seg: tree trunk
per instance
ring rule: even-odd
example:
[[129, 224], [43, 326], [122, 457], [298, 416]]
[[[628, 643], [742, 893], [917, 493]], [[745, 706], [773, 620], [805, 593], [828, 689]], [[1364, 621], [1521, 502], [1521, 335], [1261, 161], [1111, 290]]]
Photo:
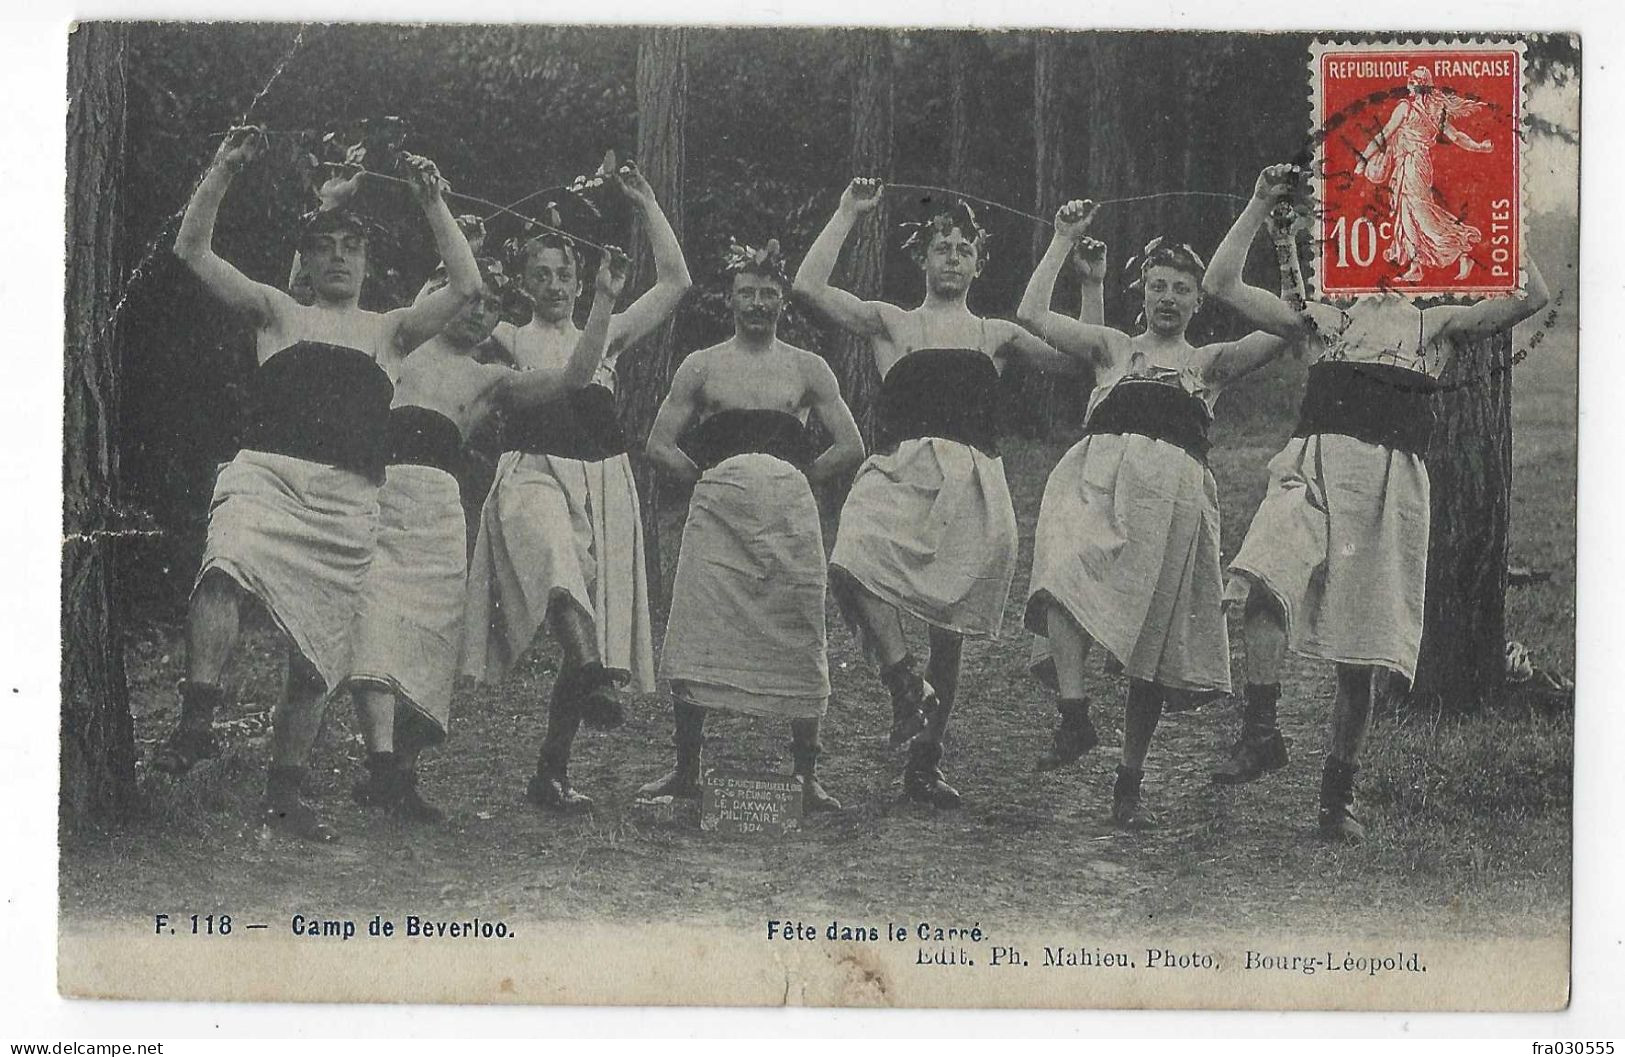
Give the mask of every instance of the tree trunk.
[[136, 795], [133, 732], [123, 660], [120, 613], [113, 591], [114, 548], [119, 534], [116, 437], [118, 417], [117, 356], [112, 323], [121, 276], [117, 266], [118, 196], [124, 146], [125, 28], [114, 23], [79, 23], [69, 40], [66, 221], [67, 243], [63, 477], [64, 497], [62, 579], [61, 779], [58, 817], [64, 830], [121, 818], [134, 804]]
[[[1034, 212], [1041, 217], [1051, 217], [1061, 203], [1060, 196], [1064, 178], [1064, 146], [1065, 140], [1062, 80], [1065, 60], [1063, 52], [1065, 38], [1060, 33], [1038, 32], [1033, 41], [1033, 126], [1035, 150], [1035, 169]], [[1044, 372], [1028, 370], [1022, 380], [1023, 406], [1028, 409], [1026, 427], [1040, 436], [1049, 436], [1054, 430], [1057, 404], [1055, 378]], [[1049, 228], [1035, 226], [1032, 237], [1030, 267], [1034, 267], [1048, 245], [1051, 235]]]
[[1463, 388], [1443, 394], [1436, 402], [1439, 419], [1426, 459], [1431, 483], [1431, 523], [1423, 639], [1417, 677], [1408, 701], [1411, 708], [1457, 713], [1476, 711], [1492, 701], [1504, 686], [1505, 608], [1511, 491], [1511, 336], [1506, 332], [1461, 351], [1444, 377], [1445, 384], [1471, 378]]
[[948, 187], [965, 188], [968, 181], [971, 143], [970, 136], [970, 96], [969, 73], [973, 63], [972, 38], [968, 33], [959, 32], [951, 34], [949, 42], [950, 122], [947, 148], [948, 166]]
[[[850, 30], [853, 87], [851, 129], [851, 173], [889, 180], [892, 174], [894, 101], [892, 35], [884, 30]], [[861, 298], [871, 300], [881, 297], [884, 273], [889, 210], [884, 200], [857, 228], [849, 243], [844, 272], [835, 279], [836, 284]], [[867, 446], [873, 444], [874, 404], [880, 380], [867, 339], [843, 333], [836, 343], [836, 369], [844, 396], [855, 417]]]
[[[636, 158], [680, 239], [683, 232], [684, 190], [684, 156], [688, 85], [688, 36], [685, 28], [641, 30], [636, 75], [638, 138]], [[654, 418], [670, 384], [676, 325], [675, 316], [646, 338], [621, 361], [627, 365], [622, 384], [622, 419], [634, 449], [632, 460], [641, 505], [647, 572], [652, 608], [663, 608], [665, 599], [660, 560], [658, 476], [642, 451]], [[639, 230], [633, 236], [636, 249], [627, 288], [632, 297], [653, 285], [654, 267], [646, 236]]]

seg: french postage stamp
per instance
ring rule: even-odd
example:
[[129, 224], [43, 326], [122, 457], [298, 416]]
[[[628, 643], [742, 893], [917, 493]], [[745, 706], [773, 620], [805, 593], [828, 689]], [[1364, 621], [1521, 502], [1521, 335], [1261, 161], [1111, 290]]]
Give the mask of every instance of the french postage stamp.
[[1398, 292], [1425, 297], [1510, 295], [1523, 289], [1522, 259], [1525, 56], [1523, 43], [1450, 41], [1341, 43], [1316, 41], [1310, 48], [1314, 192], [1318, 207], [1315, 282], [1321, 296], [1342, 297]]

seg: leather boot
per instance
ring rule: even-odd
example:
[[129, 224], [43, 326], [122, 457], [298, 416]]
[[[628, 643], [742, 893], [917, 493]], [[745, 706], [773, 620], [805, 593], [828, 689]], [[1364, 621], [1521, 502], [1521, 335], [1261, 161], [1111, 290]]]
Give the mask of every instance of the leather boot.
[[1113, 791], [1113, 805], [1111, 811], [1111, 822], [1119, 828], [1134, 830], [1146, 830], [1157, 826], [1156, 818], [1141, 806], [1141, 786], [1144, 775], [1143, 770], [1118, 765]]
[[1353, 814], [1354, 800], [1354, 781], [1359, 767], [1329, 755], [1324, 763], [1319, 800], [1319, 836], [1324, 840], [1356, 845], [1364, 840], [1365, 828]]
[[928, 804], [938, 808], [953, 809], [960, 807], [962, 802], [959, 792], [946, 782], [940, 768], [943, 752], [941, 742], [924, 742], [917, 740], [910, 746], [909, 759], [904, 774], [904, 792], [909, 799]]
[[820, 812], [841, 810], [841, 803], [823, 788], [816, 775], [816, 763], [822, 749], [819, 738], [819, 721], [815, 719], [792, 721], [792, 754], [794, 762], [794, 774], [803, 785], [803, 812], [807, 815]]
[[1089, 702], [1085, 699], [1063, 699], [1058, 702], [1060, 721], [1053, 734], [1051, 747], [1037, 762], [1036, 769], [1042, 771], [1053, 770], [1076, 761], [1099, 744], [1098, 735], [1089, 716]]
[[676, 765], [673, 771], [659, 779], [640, 787], [636, 796], [641, 799], [653, 799], [667, 796], [685, 798], [698, 798], [701, 794], [699, 783], [701, 768], [704, 735], [703, 731], [705, 712], [703, 708], [681, 701], [674, 701], [675, 730], [673, 742], [676, 752]]
[[574, 708], [584, 724], [594, 730], [611, 730], [620, 726], [625, 722], [626, 707], [624, 698], [614, 686], [614, 677], [598, 662], [591, 662], [572, 672], [568, 682]]
[[1254, 781], [1268, 772], [1285, 766], [1288, 761], [1287, 746], [1277, 724], [1277, 704], [1280, 692], [1280, 684], [1247, 684], [1242, 733], [1231, 748], [1229, 758], [1212, 773], [1212, 780], [1218, 784], [1234, 785]]
[[880, 679], [891, 694], [893, 715], [889, 738], [889, 747], [896, 748], [908, 743], [927, 728], [927, 712], [936, 706], [935, 690], [915, 671], [915, 657], [906, 654], [902, 659], [881, 670]]
[[325, 843], [336, 841], [339, 836], [321, 821], [313, 808], [304, 802], [301, 796], [301, 788], [305, 774], [305, 767], [272, 765], [269, 769], [265, 796], [261, 803], [261, 824], [272, 831], [314, 842]]
[[224, 693], [220, 686], [183, 680], [178, 681], [179, 715], [176, 727], [153, 755], [151, 765], [155, 771], [175, 777], [185, 774], [198, 762], [218, 755], [218, 748], [212, 732], [214, 716], [223, 703]]
[[526, 798], [529, 802], [548, 811], [560, 813], [570, 813], [589, 810], [592, 804], [591, 798], [574, 790], [568, 778], [568, 767], [574, 736], [582, 720], [568, 680], [562, 678], [556, 682], [549, 702], [547, 726], [539, 753], [536, 772], [527, 785]]

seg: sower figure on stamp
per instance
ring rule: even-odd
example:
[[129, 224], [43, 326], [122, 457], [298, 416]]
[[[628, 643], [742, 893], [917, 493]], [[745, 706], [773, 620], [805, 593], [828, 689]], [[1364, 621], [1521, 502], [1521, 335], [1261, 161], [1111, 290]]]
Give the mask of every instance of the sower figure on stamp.
[[1297, 167], [1278, 164], [1262, 171], [1249, 204], [1217, 250], [1203, 287], [1265, 331], [1306, 344], [1314, 359], [1294, 436], [1269, 465], [1269, 487], [1232, 566], [1226, 599], [1245, 602], [1247, 685], [1243, 729], [1229, 759], [1213, 776], [1221, 784], [1245, 783], [1287, 763], [1276, 716], [1284, 649], [1337, 664], [1337, 690], [1320, 792], [1319, 829], [1324, 839], [1355, 842], [1365, 834], [1353, 813], [1355, 773], [1371, 715], [1374, 677], [1379, 668], [1413, 679], [1421, 640], [1430, 518], [1428, 472], [1422, 460], [1432, 420], [1431, 397], [1457, 343], [1480, 340], [1540, 312], [1549, 297], [1539, 269], [1527, 258], [1527, 292], [1522, 296], [1424, 309], [1401, 296], [1385, 293], [1344, 306], [1313, 302], [1296, 306], [1241, 280], [1248, 249], [1274, 202], [1290, 194]]
[[[620, 353], [671, 317], [691, 283], [678, 240], [645, 179], [630, 162], [610, 178], [633, 205], [653, 248], [656, 277], [653, 287], [610, 322], [607, 350], [589, 386], [506, 425], [506, 450], [483, 509], [470, 573], [464, 672], [483, 681], [499, 681], [530, 646], [544, 622], [562, 651], [562, 661], [549, 704], [546, 731], [526, 798], [546, 810], [564, 811], [588, 809], [591, 799], [573, 789], [567, 775], [572, 743], [580, 724], [607, 730], [623, 722], [624, 704], [614, 685], [628, 681], [642, 692], [653, 691], [655, 674], [638, 495], [615, 407], [615, 365]], [[562, 367], [581, 337], [572, 317], [582, 285], [579, 248], [568, 238], [546, 233], [523, 244], [523, 283], [535, 302], [535, 317], [526, 327], [497, 326], [494, 336], [523, 370]]]
[[[963, 637], [997, 635], [1012, 580], [1016, 555], [1016, 521], [995, 438], [994, 405], [1000, 371], [1012, 359], [1043, 369], [1076, 370], [1074, 362], [1012, 322], [979, 318], [965, 304], [969, 288], [986, 264], [986, 235], [963, 203], [935, 205], [905, 244], [925, 274], [925, 295], [916, 309], [860, 299], [829, 284], [843, 242], [855, 224], [879, 204], [880, 182], [856, 178], [844, 192], [838, 210], [810, 249], [795, 278], [795, 293], [845, 330], [869, 338], [882, 382], [879, 400], [876, 450], [859, 469], [843, 509], [831, 563], [831, 585], [846, 614], [860, 628], [892, 699], [891, 745], [911, 745], [904, 780], [905, 796], [941, 807], [958, 807], [961, 798], [941, 774], [943, 739], [956, 694]], [[930, 652], [923, 679], [907, 646], [901, 621], [903, 612], [923, 620], [929, 627]]]
[[1482, 231], [1457, 218], [1444, 204], [1435, 181], [1432, 152], [1447, 142], [1472, 153], [1492, 152], [1491, 142], [1475, 140], [1455, 125], [1459, 120], [1486, 108], [1486, 102], [1435, 89], [1431, 72], [1424, 66], [1416, 66], [1407, 79], [1407, 96], [1397, 103], [1381, 131], [1357, 154], [1356, 173], [1387, 189], [1392, 214], [1390, 243], [1384, 248], [1384, 259], [1406, 268], [1398, 282], [1421, 282], [1426, 268], [1439, 269], [1458, 264], [1457, 280], [1466, 278], [1474, 263], [1471, 252], [1482, 239]]
[[364, 575], [372, 558], [392, 387], [390, 373], [406, 354], [438, 332], [479, 289], [478, 267], [441, 196], [442, 181], [432, 162], [408, 156], [412, 193], [424, 210], [451, 277], [447, 288], [409, 308], [379, 314], [357, 307], [367, 262], [366, 223], [343, 208], [321, 209], [306, 219], [298, 248], [314, 299], [307, 307], [279, 289], [253, 281], [215, 254], [211, 244], [217, 210], [235, 172], [259, 153], [258, 130], [233, 130], [189, 203], [176, 243], [175, 253], [222, 302], [254, 323], [258, 366], [248, 383], [249, 412], [240, 453], [219, 472], [211, 502], [206, 549], [188, 610], [187, 677], [182, 683], [180, 723], [152, 762], [157, 770], [177, 775], [216, 752], [210, 723], [222, 700], [221, 677], [238, 634], [244, 596], [261, 600], [292, 644], [284, 692], [275, 714], [271, 764], [265, 800], [264, 824], [313, 840], [335, 837], [299, 795], [307, 758], [318, 734], [328, 696], [349, 674], [352, 623]]
[[[496, 412], [521, 413], [589, 383], [602, 357], [614, 304], [626, 277], [626, 260], [616, 255], [597, 270], [592, 310], [574, 351], [564, 367], [516, 371], [507, 366], [481, 363], [476, 354], [500, 320], [521, 326], [529, 321], [530, 300], [495, 259], [478, 258], [483, 288], [443, 330], [406, 358], [397, 376], [390, 415], [389, 467], [379, 498], [380, 524], [374, 559], [366, 577], [354, 629], [351, 684], [367, 750], [368, 778], [353, 789], [355, 800], [412, 821], [435, 822], [444, 816], [418, 794], [416, 763], [422, 750], [445, 740], [463, 636], [467, 580], [466, 521], [459, 488], [459, 469], [467, 439]], [[419, 298], [432, 297], [448, 280], [443, 268]]]
[[[727, 342], [691, 354], [683, 361], [651, 430], [647, 454], [657, 465], [694, 486], [676, 570], [661, 663], [661, 680], [669, 682], [674, 703], [676, 762], [673, 772], [639, 789], [639, 797], [698, 796], [705, 711], [717, 709], [790, 721], [795, 776], [802, 782], [806, 812], [840, 809], [816, 778], [820, 724], [830, 698], [825, 619], [827, 569], [818, 509], [811, 486], [856, 467], [864, 455], [861, 436], [829, 366], [821, 357], [778, 339], [777, 327], [789, 285], [776, 240], [760, 250], [734, 245], [726, 267], [735, 332]], [[833, 443], [815, 457], [806, 434], [807, 413], [816, 414]], [[689, 426], [698, 425], [687, 455], [676, 442]]]
[[1058, 273], [1091, 219], [1092, 204], [1074, 200], [1057, 211], [1054, 238], [1026, 288], [1017, 318], [1062, 351], [1088, 357], [1096, 371], [1082, 438], [1057, 464], [1046, 485], [1037, 524], [1026, 625], [1035, 635], [1034, 667], [1044, 673], [1053, 665], [1061, 721], [1038, 768], [1046, 771], [1074, 761], [1099, 743], [1084, 693], [1084, 666], [1092, 643], [1099, 642], [1121, 664], [1129, 679], [1121, 760], [1114, 788], [1111, 821], [1125, 828], [1149, 828], [1156, 820], [1141, 807], [1140, 791], [1149, 744], [1165, 705], [1171, 711], [1193, 706], [1205, 695], [1230, 692], [1229, 645], [1221, 601], [1220, 520], [1216, 483], [1206, 463], [1214, 405], [1226, 387], [1275, 359], [1288, 343], [1265, 333], [1194, 348], [1185, 334], [1201, 303], [1202, 260], [1187, 246], [1156, 238], [1130, 266], [1143, 290], [1145, 330], [1136, 335], [1072, 319], [1049, 310]]

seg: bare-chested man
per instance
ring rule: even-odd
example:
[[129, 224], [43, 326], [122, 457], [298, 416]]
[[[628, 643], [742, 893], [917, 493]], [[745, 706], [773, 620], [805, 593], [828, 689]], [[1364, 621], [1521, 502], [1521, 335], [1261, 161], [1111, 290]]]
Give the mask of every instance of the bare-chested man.
[[1141, 807], [1141, 787], [1149, 744], [1164, 708], [1179, 711], [1204, 695], [1230, 692], [1229, 643], [1223, 610], [1218, 492], [1207, 462], [1214, 409], [1222, 390], [1278, 357], [1288, 343], [1264, 332], [1196, 348], [1186, 333], [1201, 304], [1202, 259], [1189, 247], [1158, 237], [1136, 262], [1145, 329], [1136, 334], [1073, 319], [1048, 310], [1059, 271], [1089, 222], [1092, 206], [1075, 200], [1057, 211], [1053, 241], [1030, 279], [1017, 317], [1059, 348], [1089, 357], [1096, 372], [1082, 439], [1065, 454], [1048, 478], [1036, 528], [1026, 625], [1050, 647], [1038, 655], [1053, 660], [1061, 719], [1040, 770], [1073, 762], [1098, 742], [1084, 694], [1084, 664], [1092, 643], [1101, 642], [1129, 675], [1122, 751], [1110, 817], [1120, 828], [1148, 828], [1155, 818]]
[[1355, 774], [1371, 716], [1374, 677], [1380, 668], [1413, 679], [1421, 641], [1430, 519], [1429, 478], [1423, 459], [1432, 422], [1431, 395], [1459, 342], [1479, 340], [1536, 314], [1548, 303], [1547, 287], [1536, 265], [1528, 259], [1525, 296], [1484, 300], [1473, 306], [1421, 307], [1402, 295], [1382, 294], [1342, 306], [1321, 301], [1295, 305], [1241, 280], [1248, 250], [1275, 202], [1290, 194], [1297, 168], [1278, 164], [1260, 173], [1251, 200], [1217, 250], [1202, 285], [1206, 292], [1230, 304], [1250, 323], [1264, 331], [1305, 343], [1313, 361], [1295, 435], [1269, 465], [1270, 485], [1232, 564], [1231, 598], [1244, 599], [1247, 681], [1243, 729], [1229, 759], [1212, 777], [1223, 785], [1250, 781], [1288, 762], [1276, 715], [1285, 649], [1335, 663], [1337, 690], [1319, 797], [1319, 832], [1327, 841], [1358, 842], [1365, 830], [1353, 813]]
[[440, 331], [479, 289], [478, 267], [443, 200], [439, 173], [427, 159], [407, 157], [413, 194], [423, 208], [451, 278], [447, 288], [409, 308], [379, 314], [357, 307], [367, 263], [366, 226], [343, 208], [319, 211], [306, 220], [298, 248], [315, 300], [306, 307], [282, 290], [251, 280], [213, 252], [212, 237], [218, 207], [235, 173], [258, 153], [263, 142], [258, 130], [233, 130], [188, 205], [174, 251], [220, 300], [254, 324], [259, 365], [249, 382], [249, 416], [240, 453], [220, 471], [211, 501], [207, 545], [189, 609], [186, 678], [180, 686], [180, 723], [152, 761], [156, 769], [177, 775], [216, 751], [210, 724], [222, 700], [221, 675], [239, 635], [240, 610], [246, 594], [261, 600], [292, 642], [285, 692], [276, 712], [263, 822], [273, 829], [320, 841], [335, 837], [301, 798], [300, 787], [329, 693], [349, 675], [351, 626], [364, 574], [372, 557], [392, 391], [391, 374], [411, 351]]
[[[810, 486], [849, 470], [864, 457], [862, 440], [832, 372], [822, 357], [780, 341], [776, 331], [789, 284], [775, 240], [760, 251], [735, 245], [726, 264], [736, 333], [729, 341], [693, 353], [682, 362], [651, 431], [647, 450], [651, 461], [694, 487], [674, 581], [660, 674], [671, 686], [675, 716], [675, 771], [639, 789], [639, 797], [698, 796], [705, 709], [718, 709], [791, 721], [794, 772], [803, 785], [805, 811], [838, 810], [841, 804], [824, 791], [816, 776], [820, 724], [829, 696], [825, 626], [826, 562], [817, 505]], [[808, 412], [816, 414], [833, 443], [814, 458], [806, 434]], [[692, 458], [678, 447], [678, 437], [696, 423]]]
[[[925, 298], [914, 310], [860, 298], [831, 286], [830, 277], [847, 234], [881, 200], [878, 180], [855, 179], [846, 189], [835, 214], [808, 252], [795, 278], [795, 294], [840, 327], [869, 339], [881, 377], [876, 450], [860, 468], [845, 504], [831, 561], [832, 587], [880, 665], [880, 676], [893, 698], [892, 746], [912, 743], [903, 782], [907, 797], [940, 807], [958, 807], [961, 796], [942, 778], [942, 741], [956, 694], [963, 636], [996, 635], [1011, 585], [1016, 557], [1016, 519], [996, 446], [994, 407], [1000, 372], [1010, 361], [1044, 369], [1076, 370], [1074, 362], [1013, 322], [978, 318], [966, 306], [967, 291], [986, 263], [986, 235], [963, 203], [933, 205], [906, 245], [925, 276]], [[930, 651], [924, 679], [917, 672], [901, 626], [903, 612], [923, 620], [929, 627]]]
[[[389, 419], [391, 443], [386, 481], [379, 495], [380, 523], [374, 559], [367, 573], [355, 624], [351, 684], [368, 752], [368, 779], [354, 789], [356, 800], [412, 821], [433, 822], [444, 816], [418, 794], [416, 762], [421, 750], [445, 740], [463, 633], [467, 582], [466, 523], [457, 476], [467, 439], [496, 412], [520, 413], [588, 384], [603, 354], [614, 305], [627, 273], [625, 257], [615, 255], [597, 269], [592, 309], [572, 356], [562, 368], [524, 371], [480, 362], [476, 353], [499, 322], [528, 323], [528, 299], [495, 259], [479, 258], [483, 290], [441, 332], [408, 356], [397, 377]], [[442, 272], [419, 298], [430, 297], [448, 281]]]
[[[589, 385], [506, 426], [507, 446], [483, 510], [470, 574], [464, 672], [483, 681], [499, 681], [531, 644], [545, 622], [562, 652], [535, 774], [527, 788], [527, 799], [548, 811], [588, 809], [591, 799], [573, 789], [567, 773], [573, 739], [581, 722], [604, 730], [621, 724], [625, 708], [614, 686], [627, 681], [645, 693], [654, 689], [654, 662], [638, 495], [615, 407], [615, 367], [620, 354], [671, 317], [691, 283], [677, 238], [643, 175], [630, 163], [608, 177], [631, 202], [652, 244], [656, 284], [610, 323], [607, 350]], [[499, 325], [493, 335], [522, 370], [559, 368], [576, 348], [581, 334], [572, 317], [582, 286], [578, 246], [565, 237], [550, 233], [529, 240], [523, 247], [523, 282], [535, 304], [535, 318], [523, 328]]]

